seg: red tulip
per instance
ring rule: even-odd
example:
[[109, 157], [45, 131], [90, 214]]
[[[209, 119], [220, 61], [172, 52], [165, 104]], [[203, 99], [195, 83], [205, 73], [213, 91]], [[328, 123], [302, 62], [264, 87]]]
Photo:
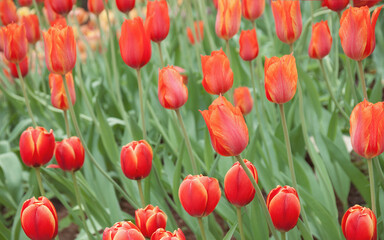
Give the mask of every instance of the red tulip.
[[133, 68], [138, 69], [142, 67], [148, 63], [151, 57], [151, 44], [150, 39], [144, 28], [142, 20], [140, 17], [137, 17], [132, 20], [125, 20], [122, 26], [121, 32], [121, 36], [119, 42], [121, 55], [125, 63], [129, 66]]
[[172, 66], [169, 66], [159, 70], [158, 97], [161, 105], [165, 108], [170, 109], [177, 109], [184, 105], [188, 98], [188, 88], [184, 85], [183, 78], [179, 72]]
[[166, 227], [167, 217], [167, 215], [161, 210], [157, 206], [155, 207], [151, 205], [147, 205], [144, 209], [139, 209], [135, 211], [135, 221], [137, 226], [145, 237], [150, 238], [151, 236], [157, 229]]
[[49, 21], [51, 26], [53, 26], [53, 22], [58, 19], [63, 18], [60, 14], [57, 13], [52, 9], [51, 2], [50, 0], [45, 0], [44, 3], [45, 11], [47, 18]]
[[151, 170], [153, 154], [151, 146], [144, 140], [134, 141], [126, 145], [122, 148], [120, 157], [121, 161], [121, 167], [123, 172], [127, 178], [135, 180], [139, 180], [144, 178], [148, 176]]
[[378, 3], [379, 2], [381, 1], [379, 0], [353, 0], [353, 3], [354, 7], [359, 7], [364, 6], [371, 7]]
[[135, 226], [132, 222], [128, 221], [130, 222], [120, 222], [116, 223], [110, 228], [106, 228], [103, 233], [103, 237], [102, 240], [145, 240], [145, 238], [140, 231], [137, 226]]
[[74, 68], [76, 61], [76, 43], [72, 27], [59, 25], [54, 25], [56, 26], [50, 27], [48, 31], [43, 34], [45, 46], [45, 59], [47, 67], [50, 72], [58, 74], [63, 75], [69, 72]]
[[52, 8], [52, 10], [58, 14], [63, 15], [67, 15], [72, 9], [75, 2], [75, 0], [44, 0], [46, 1], [50, 1], [50, 5]]
[[116, 0], [116, 5], [119, 10], [124, 13], [127, 13], [132, 10], [135, 6], [135, 0]]
[[240, 47], [240, 51], [239, 53], [241, 58], [245, 61], [251, 61], [257, 57], [259, 52], [259, 48], [257, 38], [256, 31], [257, 30], [254, 29], [250, 30], [245, 30], [241, 31], [239, 42]]
[[80, 169], [83, 165], [84, 161], [84, 149], [82, 144], [79, 138], [74, 136], [57, 143], [56, 145], [55, 156], [57, 162], [61, 169], [65, 171], [76, 171]]
[[173, 66], [176, 71], [182, 76], [183, 82], [186, 86], [188, 83], [188, 75], [186, 74], [186, 70], [178, 66]]
[[[62, 75], [51, 73], [49, 76], [49, 84], [51, 91], [51, 102], [54, 107], [60, 109], [64, 110], [68, 110], [69, 109], [68, 100], [66, 94]], [[74, 105], [76, 101], [76, 95], [74, 85], [73, 77], [71, 72], [70, 72], [65, 75], [65, 78], [67, 82], [68, 89], [70, 94], [72, 105]]]
[[296, 89], [298, 77], [295, 59], [293, 55], [286, 55], [280, 58], [274, 57], [265, 59], [265, 90], [267, 99], [272, 102], [279, 104], [285, 103], [291, 100], [296, 93]]
[[377, 222], [376, 217], [372, 211], [368, 208], [363, 207], [356, 205], [347, 210], [343, 217], [341, 225], [343, 233], [346, 239], [347, 240], [377, 240], [377, 228], [376, 230]]
[[7, 60], [14, 63], [18, 63], [22, 61], [26, 56], [28, 51], [28, 41], [26, 35], [26, 31], [24, 25], [10, 24], [5, 28], [4, 41], [4, 54]]
[[215, 29], [217, 36], [223, 39], [228, 40], [232, 38], [238, 31], [240, 27], [241, 19], [241, 4], [240, 0], [218, 0], [218, 9], [216, 19]]
[[310, 58], [319, 59], [321, 59], [328, 55], [331, 49], [332, 45], [332, 37], [328, 25], [327, 21], [322, 21], [318, 23], [315, 23], [312, 27], [312, 37], [309, 46], [308, 53]]
[[4, 50], [4, 45], [5, 37], [6, 27], [0, 27], [0, 52], [3, 52]]
[[367, 159], [371, 159], [381, 154], [384, 150], [384, 102], [379, 102], [375, 104], [370, 103], [366, 100], [356, 105], [351, 114], [350, 119], [350, 133], [353, 150], [361, 156]]
[[33, 14], [29, 14], [31, 15], [23, 16], [21, 19], [22, 24], [25, 26], [27, 39], [30, 44], [35, 44], [39, 39], [40, 41], [40, 34], [39, 21], [37, 15]]
[[[28, 59], [28, 57], [26, 57], [19, 63], [22, 77], [25, 77], [28, 73], [29, 69], [28, 64], [29, 64]], [[19, 78], [17, 67], [17, 65], [15, 63], [9, 62], [9, 66], [11, 74], [14, 78]]]
[[200, 42], [203, 40], [204, 36], [204, 26], [203, 21], [195, 21], [194, 24], [194, 28], [195, 32], [193, 34], [190, 27], [187, 27], [187, 35], [189, 40], [192, 45], [195, 43], [195, 36], [196, 38], [196, 42]]
[[159, 228], [153, 233], [150, 239], [151, 240], [186, 240], [184, 233], [179, 229], [176, 230], [172, 233], [162, 228]]
[[50, 240], [55, 238], [58, 232], [58, 220], [56, 211], [53, 205], [46, 197], [42, 196], [37, 199], [34, 197], [25, 201], [22, 207], [20, 217], [21, 225], [25, 233], [30, 239], [35, 240]]
[[296, 226], [300, 213], [300, 201], [297, 193], [295, 189], [291, 187], [287, 186], [282, 187], [278, 186], [269, 192], [267, 199], [267, 207], [269, 211], [273, 223], [276, 229], [283, 232], [287, 232]]
[[245, 149], [248, 144], [249, 137], [248, 134], [248, 129], [243, 116], [239, 108], [236, 108], [228, 101], [223, 96], [219, 96], [209, 107], [209, 110], [200, 111], [205, 121], [209, 131], [211, 140], [213, 147], [217, 153], [223, 156], [237, 156]]
[[235, 106], [239, 108], [244, 116], [250, 113], [253, 107], [253, 100], [248, 87], [239, 87], [235, 89], [234, 94], [234, 102]]
[[230, 62], [225, 53], [221, 49], [218, 51], [213, 51], [210, 56], [201, 56], [202, 69], [203, 73], [203, 79], [202, 83], [205, 90], [210, 94], [214, 94], [218, 95], [223, 94], [231, 88], [233, 84], [233, 73], [230, 67]]
[[341, 44], [345, 54], [350, 58], [357, 61], [360, 61], [369, 56], [374, 51], [376, 43], [375, 38], [375, 29], [376, 23], [382, 7], [376, 8], [373, 13], [370, 20], [370, 12], [368, 7], [364, 6], [359, 8], [351, 7], [344, 12], [340, 20], [340, 28], [339, 33], [341, 41]]
[[146, 26], [146, 30], [150, 36], [151, 40], [155, 42], [160, 42], [166, 38], [169, 32], [170, 24], [170, 20], [168, 10], [168, 6], [166, 0], [156, 0], [152, 1], [148, 1], [147, 4], [147, 16], [145, 24]]
[[16, 10], [17, 10], [15, 5], [13, 1], [11, 0], [1, 0], [0, 3], [0, 18], [3, 25], [6, 26], [9, 24], [18, 22], [18, 18]]
[[218, 0], [213, 0], [214, 5], [217, 10], [218, 8]]
[[[253, 199], [255, 194], [255, 190], [250, 180], [241, 166], [239, 162], [236, 162], [229, 170], [225, 175], [224, 184], [224, 189], [226, 197], [230, 203], [238, 207], [242, 207], [250, 203]], [[244, 162], [252, 174], [254, 179], [258, 182], [258, 176], [257, 171], [253, 164], [244, 158]]]
[[27, 6], [27, 7], [31, 5], [32, 5], [32, 0], [18, 0], [19, 5], [22, 6]]
[[47, 130], [42, 127], [38, 127], [34, 128], [30, 127], [21, 134], [19, 143], [20, 151], [21, 158], [25, 165], [32, 167], [38, 167], [47, 163], [50, 161], [54, 153], [55, 147], [55, 139], [53, 133], [53, 131], [47, 132]]
[[242, 14], [244, 17], [245, 18], [251, 21], [253, 21], [260, 17], [263, 14], [265, 6], [265, 0], [242, 0]]
[[[105, 7], [104, 6], [104, 0], [88, 0], [87, 7], [88, 5], [88, 10], [96, 15], [98, 15], [103, 11]], [[109, 0], [105, 0], [107, 4], [108, 1]]]
[[276, 1], [272, 1], [272, 9], [275, 21], [276, 33], [279, 39], [283, 42], [287, 44], [292, 44], [300, 37], [302, 30], [302, 20], [300, 6], [300, 1], [298, 0], [287, 1], [283, 0], [278, 0]]
[[325, 7], [326, 7], [334, 11], [339, 12], [342, 10], [348, 5], [349, 1], [350, 0], [322, 0], [322, 6]]
[[219, 201], [221, 196], [221, 192], [219, 184], [217, 179], [208, 177], [207, 176], [197, 175], [196, 176], [188, 175], [181, 184], [179, 188], [179, 198], [182, 205], [186, 212], [190, 215], [194, 217], [202, 217], [207, 216], [212, 213]]

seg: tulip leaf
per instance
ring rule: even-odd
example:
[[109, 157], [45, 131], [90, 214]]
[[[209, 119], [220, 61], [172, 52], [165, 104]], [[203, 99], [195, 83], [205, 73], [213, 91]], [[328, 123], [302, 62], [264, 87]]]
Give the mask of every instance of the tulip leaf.
[[238, 225], [237, 223], [236, 223], [232, 225], [224, 237], [223, 240], [231, 240], [232, 237], [234, 233], [235, 232]]

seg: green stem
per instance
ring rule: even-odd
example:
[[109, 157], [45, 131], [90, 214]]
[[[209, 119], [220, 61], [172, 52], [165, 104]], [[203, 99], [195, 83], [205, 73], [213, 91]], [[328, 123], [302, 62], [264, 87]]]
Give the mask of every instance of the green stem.
[[[231, 63], [231, 56], [230, 49], [229, 40], [226, 40], [226, 54], [228, 58], [230, 63]], [[231, 88], [228, 92], [229, 96], [229, 99], [232, 103], [233, 101], [234, 89], [232, 86]]]
[[196, 175], [198, 174], [196, 162], [194, 157], [192, 148], [190, 140], [186, 131], [184, 123], [179, 109], [175, 109], [176, 114], [179, 122], [180, 127], [184, 136], [184, 137], [186, 144], [192, 167], [194, 175]]
[[137, 182], [140, 198], [142, 207], [145, 208], [146, 204], [145, 203], [144, 193], [143, 195], [142, 181], [141, 180], [137, 180]]
[[198, 221], [201, 232], [202, 238], [204, 240], [206, 240], [206, 236], [204, 227], [203, 222], [201, 217], [198, 217]]
[[373, 160], [374, 162], [375, 167], [377, 170], [378, 171], [381, 183], [383, 186], [384, 188], [384, 176], [383, 172], [381, 168], [381, 166], [379, 162], [379, 158], [375, 159], [377, 160]]
[[140, 68], [135, 70], [137, 71], [137, 74], [138, 85], [139, 91], [140, 109], [141, 116], [142, 130], [143, 134], [143, 138], [145, 141], [147, 137], [145, 123], [144, 102], [143, 104], [143, 93], [142, 84]]
[[347, 121], [349, 122], [349, 117], [340, 105], [338, 101], [336, 99], [333, 93], [332, 89], [330, 85], [329, 80], [324, 67], [322, 59], [319, 60], [319, 61], [322, 73], [323, 73], [324, 79], [326, 83], [326, 85], [330, 94], [331, 98], [340, 112]]
[[33, 116], [30, 105], [24, 82], [24, 79], [21, 72], [20, 65], [18, 62], [16, 65], [19, 79], [21, 84], [22, 90], [24, 96], [27, 109], [29, 115], [32, 121], [33, 126], [36, 127], [37, 125]]
[[34, 7], [36, 10], [37, 15], [39, 23], [42, 25], [40, 26], [45, 26], [45, 22], [42, 21], [41, 14], [38, 6], [36, 2], [36, 0], [33, 0], [33, 3]]
[[374, 180], [374, 176], [372, 163], [372, 159], [367, 159], [368, 166], [369, 180], [370, 184], [371, 202], [371, 207], [374, 214], [376, 215], [376, 210], [375, 197]]
[[236, 157], [237, 160], [245, 171], [245, 172], [250, 180], [251, 180], [253, 187], [255, 188], [256, 194], [257, 197], [267, 221], [267, 223], [271, 232], [275, 239], [278, 239], [277, 235], [276, 230], [272, 222], [272, 220], [266, 205], [265, 200], [260, 189], [252, 175], [252, 174], [242, 159], [238, 154]]
[[290, 53], [293, 53], [294, 52], [294, 48], [293, 43], [289, 45], [290, 49]]
[[286, 232], [281, 232], [281, 240], [286, 240]]
[[362, 62], [363, 61], [358, 61], [358, 65], [360, 77], [361, 83], [362, 85], [363, 95], [366, 100], [368, 100], [366, 85], [364, 73]]
[[45, 196], [45, 192], [42, 182], [40, 170], [40, 167], [35, 167], [36, 179], [37, 177], [38, 184], [40, 191], [40, 192], [42, 196]]
[[[206, 1], [199, 1], [187, 0], [187, 2], [193, 2], [197, 4], [198, 5], [198, 9], [201, 19], [203, 19], [204, 25], [205, 26], [209, 26], [209, 22], [207, 16], [208, 15], [206, 9]], [[210, 49], [214, 49], [216, 48], [212, 34], [213, 31], [205, 31], [207, 34], [208, 40], [210, 45]]]
[[[338, 24], [336, 24], [336, 30], [335, 34], [334, 39], [336, 39], [335, 44], [335, 63], [334, 74], [334, 78], [335, 80], [339, 79], [339, 46], [339, 31], [340, 25]], [[340, 17], [340, 12], [338, 12], [338, 20], [340, 20], [341, 16]]]
[[346, 65], [349, 77], [348, 76], [348, 80], [350, 83], [351, 87], [351, 91], [356, 105], [359, 102], [357, 96], [355, 89], [355, 84], [352, 72], [351, 63], [350, 65], [350, 61], [347, 57], [346, 59]]
[[158, 47], [159, 51], [160, 59], [162, 68], [164, 68], [165, 65], [164, 64], [163, 56], [161, 46], [161, 42], [157, 42]]
[[70, 131], [68, 119], [67, 112], [67, 110], [63, 110], [64, 118], [65, 122], [66, 132], [68, 138], [71, 136]]
[[241, 240], [245, 240], [244, 232], [243, 227], [242, 217], [241, 212], [241, 207], [236, 207], [237, 216], [238, 220], [238, 224], [241, 238]]

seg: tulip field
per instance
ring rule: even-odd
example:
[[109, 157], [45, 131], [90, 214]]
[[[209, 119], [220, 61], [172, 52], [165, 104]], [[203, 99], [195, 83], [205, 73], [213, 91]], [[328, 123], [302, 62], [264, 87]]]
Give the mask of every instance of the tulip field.
[[380, 0], [50, 0], [0, 0], [0, 187], [0, 240], [73, 240], [232, 240], [299, 240], [384, 240], [384, 80], [384, 2]]

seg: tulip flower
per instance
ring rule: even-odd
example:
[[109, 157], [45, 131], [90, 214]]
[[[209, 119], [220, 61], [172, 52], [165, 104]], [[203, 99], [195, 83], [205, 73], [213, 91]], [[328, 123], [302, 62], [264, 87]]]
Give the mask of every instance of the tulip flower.
[[153, 233], [150, 239], [151, 240], [186, 240], [185, 236], [181, 229], [180, 228], [176, 230], [172, 233], [162, 228], [159, 228]]
[[287, 232], [296, 226], [298, 220], [300, 215], [300, 201], [297, 193], [295, 189], [291, 187], [287, 186], [282, 187], [278, 186], [269, 192], [267, 199], [267, 207], [269, 211], [272, 221], [276, 229], [282, 232]]
[[145, 237], [150, 238], [155, 231], [160, 228], [164, 228], [166, 227], [167, 219], [167, 215], [161, 210], [157, 206], [155, 207], [151, 205], [147, 205], [144, 209], [139, 209], [135, 211], [135, 221], [137, 226]]
[[6, 26], [9, 24], [13, 23], [17, 23], [18, 21], [17, 11], [16, 6], [12, 0], [1, 0], [0, 3], [0, 19], [3, 25]]
[[249, 21], [253, 21], [260, 17], [263, 14], [265, 6], [265, 0], [242, 0], [242, 13], [243, 17], [249, 20]]
[[361, 61], [370, 55], [374, 51], [376, 43], [375, 38], [375, 29], [376, 23], [382, 7], [376, 8], [373, 13], [370, 19], [370, 12], [368, 7], [364, 6], [359, 8], [351, 7], [343, 12], [342, 16], [340, 20], [340, 28], [339, 33], [341, 41], [341, 44], [345, 54], [350, 58], [357, 61]]
[[[24, 77], [28, 74], [29, 68], [29, 66], [28, 57], [26, 57], [19, 63], [18, 64], [20, 65], [20, 69], [22, 77]], [[11, 74], [14, 78], [19, 78], [17, 67], [17, 65], [15, 63], [9, 62], [9, 66]]]
[[217, 36], [227, 41], [233, 37], [238, 31], [240, 27], [241, 19], [241, 4], [240, 0], [219, 0], [218, 3], [218, 12], [217, 10], [215, 29]]
[[123, 172], [127, 178], [135, 180], [139, 180], [144, 178], [148, 176], [151, 170], [153, 154], [151, 146], [144, 139], [139, 141], [134, 141], [126, 145], [122, 148], [120, 157], [121, 161], [121, 167]]
[[251, 61], [257, 57], [259, 52], [259, 48], [257, 38], [256, 31], [257, 30], [254, 29], [250, 30], [245, 30], [241, 31], [239, 42], [240, 47], [240, 51], [239, 53], [241, 58], [245, 61]]
[[345, 8], [348, 5], [349, 1], [350, 0], [322, 0], [322, 6], [325, 7], [326, 7], [333, 11], [339, 12]]
[[178, 66], [173, 66], [174, 69], [182, 76], [183, 82], [186, 86], [188, 83], [188, 75], [186, 74], [186, 70]]
[[49, 1], [53, 11], [57, 13], [58, 14], [63, 15], [67, 15], [72, 9], [75, 2], [75, 0], [46, 0], [44, 1]]
[[65, 171], [77, 171], [83, 166], [85, 154], [84, 156], [84, 149], [82, 144], [79, 138], [74, 136], [57, 143], [56, 145], [55, 156], [57, 162], [61, 169]]
[[[229, 170], [226, 174], [224, 180], [224, 189], [225, 195], [229, 202], [237, 207], [242, 207], [246, 205], [252, 201], [255, 194], [255, 190], [250, 180], [241, 166], [239, 162], [236, 162]], [[256, 169], [252, 163], [245, 159], [244, 158], [244, 162], [250, 171], [251, 171], [252, 175], [256, 182], [258, 182], [258, 175]]]
[[22, 6], [28, 7], [28, 6], [32, 5], [32, 0], [18, 0], [19, 5]]
[[328, 55], [331, 49], [332, 43], [332, 37], [328, 25], [327, 21], [322, 21], [318, 23], [315, 23], [312, 27], [312, 35], [311, 40], [309, 46], [308, 53], [310, 58], [319, 59], [321, 59]]
[[37, 199], [34, 197], [25, 201], [22, 207], [20, 217], [21, 225], [25, 233], [30, 239], [35, 240], [50, 240], [55, 238], [58, 232], [58, 220], [56, 210], [53, 205], [46, 197], [42, 196]]
[[218, 0], [213, 0], [214, 5], [217, 10], [218, 8]]
[[110, 228], [105, 228], [104, 233], [103, 231], [103, 236], [102, 240], [145, 240], [145, 238], [140, 231], [137, 226], [135, 226], [132, 222], [128, 221], [126, 222], [120, 222], [116, 223]]
[[160, 42], [166, 38], [169, 32], [170, 24], [170, 20], [168, 10], [168, 6], [166, 0], [156, 0], [152, 1], [147, 1], [147, 16], [145, 24], [146, 29], [152, 41], [156, 42]]
[[234, 105], [239, 108], [244, 116], [250, 113], [253, 107], [253, 100], [248, 87], [238, 87], [240, 88], [236, 88], [234, 92]]
[[4, 43], [5, 37], [6, 27], [0, 27], [0, 52], [3, 52], [4, 50]]
[[353, 0], [353, 3], [354, 7], [360, 7], [364, 6], [371, 7], [378, 3], [379, 2], [381, 1], [379, 0]]
[[295, 59], [293, 55], [286, 55], [280, 58], [274, 57], [265, 59], [265, 64], [264, 68], [265, 72], [265, 90], [267, 99], [272, 102], [279, 104], [285, 103], [291, 100], [296, 93], [296, 89], [298, 77]]
[[291, 45], [300, 37], [302, 30], [302, 20], [300, 6], [300, 0], [296, 0], [288, 1], [282, 0], [271, 1], [272, 11], [274, 16], [277, 36], [283, 42], [287, 44]]
[[116, 0], [116, 5], [119, 10], [120, 11], [124, 13], [127, 13], [132, 10], [135, 6], [135, 0]]
[[182, 205], [186, 212], [190, 215], [194, 217], [202, 217], [207, 216], [212, 213], [219, 201], [221, 196], [221, 192], [219, 184], [217, 179], [201, 175], [191, 176], [193, 175], [188, 175], [181, 184], [179, 188], [179, 198]]
[[159, 70], [158, 97], [161, 105], [165, 108], [170, 109], [177, 109], [184, 105], [188, 98], [188, 88], [184, 85], [183, 78], [179, 72], [172, 66], [169, 66]]
[[27, 39], [30, 44], [35, 44], [39, 39], [40, 41], [40, 34], [39, 21], [37, 15], [33, 14], [29, 14], [31, 15], [23, 16], [22, 15], [21, 22], [23, 24], [24, 24], [26, 31], [26, 35]]
[[[58, 109], [64, 110], [68, 110], [69, 108], [68, 101], [65, 90], [62, 76], [57, 74], [53, 73], [49, 74], [49, 86], [51, 90], [51, 102], [54, 107]], [[72, 105], [74, 105], [76, 101], [76, 95], [74, 85], [73, 77], [71, 72], [70, 72], [65, 75], [65, 78], [67, 82], [68, 89], [70, 94]]]
[[24, 25], [13, 24], [9, 24], [6, 28], [4, 33], [4, 54], [7, 60], [14, 63], [18, 63], [22, 61], [26, 56], [28, 51], [28, 41], [26, 35], [26, 31]]
[[202, 69], [203, 73], [203, 79], [202, 83], [205, 90], [210, 94], [214, 94], [218, 95], [223, 94], [231, 88], [233, 84], [233, 73], [230, 67], [230, 62], [225, 53], [221, 49], [218, 51], [213, 51], [210, 56], [201, 56]]
[[209, 131], [211, 140], [213, 147], [217, 153], [223, 156], [237, 156], [245, 149], [248, 144], [249, 138], [248, 133], [248, 129], [243, 116], [240, 109], [235, 107], [228, 101], [222, 96], [220, 96], [210, 105], [208, 110], [200, 111], [205, 121]]
[[76, 43], [73, 30], [71, 26], [54, 25], [56, 26], [51, 27], [48, 31], [43, 34], [45, 47], [45, 59], [48, 70], [53, 73], [64, 75], [69, 72], [74, 68], [76, 61]]
[[55, 146], [55, 139], [53, 133], [53, 131], [47, 132], [47, 130], [42, 127], [38, 127], [34, 128], [30, 127], [21, 134], [19, 144], [20, 150], [20, 154], [21, 158], [25, 165], [32, 167], [38, 167], [43, 165], [49, 162], [54, 154]]
[[[189, 40], [192, 45], [196, 43], [194, 42], [201, 42], [203, 40], [204, 36], [204, 26], [203, 21], [195, 21], [194, 24], [194, 28], [195, 32], [193, 33], [190, 27], [187, 27], [187, 35]], [[195, 41], [195, 37], [196, 37], [196, 41]]]
[[[99, 15], [104, 9], [104, 0], [88, 0], [87, 6], [89, 11], [95, 14], [95, 15]], [[109, 0], [105, 0], [107, 4], [108, 1]]]
[[52, 9], [51, 2], [50, 0], [45, 0], [44, 3], [44, 7], [46, 15], [47, 18], [51, 26], [53, 26], [55, 21], [56, 20], [64, 17], [57, 13]]
[[347, 240], [359, 240], [357, 239], [366, 240], [377, 240], [377, 222], [375, 214], [368, 208], [363, 207], [356, 205], [347, 210], [343, 217], [341, 225], [343, 233], [346, 239]]

